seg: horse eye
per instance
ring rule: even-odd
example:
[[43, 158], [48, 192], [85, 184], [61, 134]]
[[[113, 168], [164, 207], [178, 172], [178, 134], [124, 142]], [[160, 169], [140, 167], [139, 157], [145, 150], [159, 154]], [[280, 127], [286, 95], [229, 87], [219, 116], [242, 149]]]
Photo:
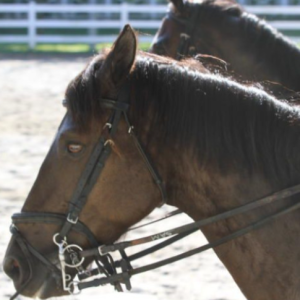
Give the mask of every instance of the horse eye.
[[68, 147], [68, 152], [71, 153], [77, 154], [77, 153], [81, 152], [81, 151], [83, 148], [83, 146], [79, 144], [69, 144]]

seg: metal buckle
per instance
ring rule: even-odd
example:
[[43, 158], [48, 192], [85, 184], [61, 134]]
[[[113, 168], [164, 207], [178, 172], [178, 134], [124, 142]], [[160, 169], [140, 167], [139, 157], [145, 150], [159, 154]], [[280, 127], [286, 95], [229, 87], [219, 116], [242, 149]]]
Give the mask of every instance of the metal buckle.
[[128, 130], [128, 133], [131, 134], [134, 128], [134, 126], [130, 126]]
[[109, 139], [105, 141], [104, 146], [110, 145], [108, 146], [113, 147], [115, 144], [113, 140], [111, 139]]
[[77, 219], [72, 219], [71, 216], [70, 212], [67, 217], [67, 221], [72, 224], [76, 224], [78, 221], [78, 217], [75, 218]]
[[[58, 246], [59, 247], [61, 245], [65, 245], [63, 246], [67, 245], [67, 240], [65, 236], [64, 238], [59, 235], [61, 234], [57, 233], [55, 235], [54, 233], [53, 240], [54, 244]], [[59, 241], [57, 240], [59, 236], [60, 237], [61, 237], [61, 240]]]
[[98, 251], [101, 256], [103, 256], [107, 254], [108, 254], [108, 253], [107, 249], [106, 252], [103, 248], [107, 247], [104, 245], [103, 245], [98, 247]]
[[107, 126], [110, 130], [112, 128], [112, 124], [108, 122], [104, 125], [103, 129], [105, 129]]

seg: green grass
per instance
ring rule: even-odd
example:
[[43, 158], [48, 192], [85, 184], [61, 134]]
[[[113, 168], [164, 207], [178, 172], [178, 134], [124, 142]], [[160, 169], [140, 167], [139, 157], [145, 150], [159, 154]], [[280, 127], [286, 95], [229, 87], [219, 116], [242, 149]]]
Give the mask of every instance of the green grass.
[[[108, 48], [112, 45], [108, 43], [106, 44], [96, 44], [94, 48], [92, 48], [86, 44], [38, 44], [34, 50], [30, 50], [27, 44], [0, 44], [0, 53], [21, 53], [19, 54], [26, 53], [33, 53], [56, 54], [63, 53], [61, 54], [76, 53], [88, 53], [86, 54], [97, 52], [104, 48]], [[150, 43], [139, 43], [139, 49], [146, 51], [150, 48]], [[298, 47], [300, 48], [300, 43], [298, 43]]]
[[[108, 43], [106, 44], [96, 44], [94, 48], [90, 47], [90, 45], [86, 44], [39, 44], [32, 50], [30, 50], [27, 44], [0, 44], [0, 53], [55, 53], [92, 53], [100, 50], [104, 48], [108, 48], [112, 45]], [[139, 49], [147, 51], [150, 47], [150, 43], [139, 43]]]

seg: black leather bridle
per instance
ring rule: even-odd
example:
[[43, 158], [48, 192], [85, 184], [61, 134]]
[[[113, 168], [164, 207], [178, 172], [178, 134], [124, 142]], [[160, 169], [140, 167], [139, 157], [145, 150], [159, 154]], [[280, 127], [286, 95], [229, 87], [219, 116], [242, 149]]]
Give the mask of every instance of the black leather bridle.
[[[132, 268], [131, 262], [142, 257], [167, 246], [208, 225], [240, 214], [248, 212], [281, 199], [287, 198], [300, 192], [300, 184], [280, 191], [231, 210], [208, 218], [142, 238], [108, 245], [102, 245], [85, 225], [79, 221], [80, 213], [85, 204], [89, 194], [105, 166], [105, 163], [111, 152], [111, 147], [105, 134], [103, 133], [93, 151], [77, 185], [69, 204], [69, 209], [67, 215], [50, 213], [23, 212], [12, 215], [11, 231], [28, 264], [30, 273], [27, 280], [11, 299], [15, 299], [28, 285], [32, 279], [33, 273], [33, 267], [32, 256], [46, 266], [53, 275], [59, 285], [66, 291], [73, 293], [79, 292], [83, 289], [112, 283], [118, 291], [122, 291], [121, 284], [125, 284], [127, 289], [131, 290], [130, 278], [134, 275], [154, 269], [218, 246], [246, 234], [251, 231], [284, 214], [300, 208], [300, 201], [253, 223], [226, 236], [205, 245], [178, 255], [142, 267]], [[161, 193], [162, 199], [161, 206], [166, 202], [166, 192], [162, 180], [142, 146], [134, 131], [127, 114], [129, 107], [129, 83], [127, 82], [121, 90], [117, 99], [101, 99], [102, 105], [106, 108], [111, 109], [112, 113], [103, 130], [107, 131], [109, 138], [113, 138], [117, 130], [122, 115], [128, 127], [128, 131], [146, 164], [153, 178]], [[44, 255], [38, 252], [24, 237], [18, 229], [18, 224], [25, 224], [32, 223], [55, 224], [61, 226], [60, 232], [54, 235], [53, 242], [58, 248], [58, 265], [53, 263]], [[75, 244], [68, 244], [67, 236], [72, 231], [84, 236], [91, 245], [91, 249], [83, 249]], [[124, 249], [135, 246], [161, 239], [167, 239], [156, 245], [128, 257]], [[87, 258], [96, 264], [96, 269], [88, 269], [83, 262]], [[75, 269], [78, 281], [74, 281], [67, 272], [67, 268]], [[119, 251], [121, 259], [116, 261], [111, 257], [110, 252]], [[181, 213], [177, 209], [167, 217]]]
[[[78, 269], [79, 278], [84, 278], [97, 275], [99, 271], [107, 276], [115, 275], [116, 271], [112, 257], [108, 255], [103, 256], [98, 254], [92, 256], [98, 267], [96, 272], [85, 271], [82, 266], [85, 257], [79, 255], [83, 250], [80, 246], [67, 244], [67, 237], [71, 230], [84, 235], [88, 240], [92, 247], [98, 247], [99, 243], [92, 233], [83, 223], [79, 222], [79, 215], [85, 204], [89, 194], [94, 186], [101, 173], [112, 150], [110, 144], [117, 130], [122, 115], [128, 127], [128, 132], [132, 138], [149, 171], [161, 194], [162, 199], [160, 205], [166, 204], [166, 194], [164, 186], [158, 173], [151, 161], [149, 156], [145, 152], [141, 143], [135, 134], [134, 128], [130, 123], [127, 113], [129, 106], [129, 83], [128, 81], [122, 86], [117, 100], [109, 99], [101, 99], [101, 105], [105, 108], [113, 110], [103, 129], [102, 134], [92, 153], [75, 189], [70, 201], [67, 216], [53, 213], [22, 212], [13, 215], [10, 229], [26, 260], [28, 265], [30, 274], [29, 277], [20, 289], [11, 299], [16, 298], [19, 293], [26, 288], [32, 278], [33, 265], [31, 255], [44, 264], [52, 273], [57, 278], [61, 277], [63, 289], [72, 293], [75, 286], [74, 281], [68, 282], [72, 277], [65, 272], [66, 267]], [[43, 255], [36, 250], [22, 235], [18, 229], [17, 224], [32, 223], [46, 223], [61, 224], [61, 231], [53, 236], [53, 241], [57, 246], [59, 250], [59, 254], [60, 268], [53, 264]], [[115, 285], [117, 290], [122, 290], [117, 280], [110, 282]], [[65, 257], [68, 254], [70, 262], [67, 263]], [[63, 104], [67, 107], [67, 100], [63, 100]]]

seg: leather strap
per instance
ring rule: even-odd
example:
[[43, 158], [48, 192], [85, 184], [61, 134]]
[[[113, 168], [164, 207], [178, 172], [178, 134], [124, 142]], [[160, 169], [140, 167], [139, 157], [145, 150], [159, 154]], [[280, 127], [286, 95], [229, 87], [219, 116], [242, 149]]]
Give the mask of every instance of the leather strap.
[[[93, 280], [89, 282], [82, 282], [77, 285], [80, 290], [90, 287], [94, 287], [105, 284], [109, 283], [118, 282], [125, 282], [130, 280], [131, 276], [146, 272], [175, 262], [188, 257], [216, 247], [224, 244], [230, 241], [242, 236], [259, 228], [271, 221], [275, 220], [279, 217], [291, 212], [300, 208], [300, 202], [287, 207], [276, 213], [266, 217], [245, 227], [217, 240], [200, 247], [194, 249], [158, 262], [134, 269], [130, 268], [127, 269], [121, 273], [112, 276], [108, 278], [102, 278]], [[289, 188], [262, 199], [260, 200], [266, 200], [266, 204], [276, 200], [282, 199], [293, 195], [300, 192], [300, 185], [298, 185], [293, 187]], [[117, 266], [121, 264], [122, 260], [116, 263]], [[126, 260], [130, 260], [129, 256]]]
[[[12, 220], [13, 224], [17, 227], [18, 224], [34, 223], [53, 224], [60, 225], [60, 226], [64, 224], [66, 217], [67, 216], [63, 214], [47, 213], [21, 212], [23, 213], [17, 213], [12, 215]], [[85, 226], [82, 222], [78, 221], [77, 223], [73, 225], [72, 230], [78, 234], [80, 234], [84, 236], [89, 241], [90, 245], [97, 247], [99, 244], [97, 240], [87, 226]]]
[[[60, 232], [60, 236], [63, 238], [67, 236], [73, 225], [77, 223], [79, 215], [87, 201], [88, 196], [98, 179], [111, 152], [110, 144], [106, 143], [105, 137], [102, 134], [92, 153], [86, 166], [77, 184], [74, 192], [71, 198], [69, 205], [68, 217]], [[113, 138], [117, 130], [122, 113], [127, 110], [130, 104], [126, 103], [129, 96], [129, 84], [127, 81], [121, 88], [117, 101], [110, 99], [101, 99], [101, 104], [105, 107], [114, 110], [107, 124], [109, 127], [109, 135]]]
[[255, 209], [275, 202], [294, 195], [300, 193], [300, 184], [295, 186], [285, 189], [244, 205], [228, 211], [202, 220], [178, 227], [152, 235], [134, 240], [117, 243], [110, 245], [103, 245], [98, 248], [101, 254], [103, 254], [126, 249], [126, 248], [134, 246], [143, 244], [175, 235], [184, 233], [189, 232], [196, 229], [199, 229], [210, 224], [215, 223], [219, 221], [224, 220], [237, 215], [251, 211]]
[[[98, 143], [96, 145], [80, 178], [70, 201], [67, 219], [64, 215], [48, 213], [38, 213], [24, 212], [12, 215], [13, 227], [12, 234], [16, 239], [25, 256], [28, 260], [30, 271], [30, 276], [26, 282], [26, 286], [32, 278], [32, 267], [33, 263], [29, 260], [32, 255], [40, 261], [53, 273], [57, 272], [57, 267], [47, 260], [47, 258], [38, 252], [21, 234], [17, 229], [16, 224], [21, 223], [36, 223], [40, 222], [45, 223], [62, 224], [59, 235], [61, 239], [65, 239], [70, 231], [73, 230], [84, 235], [89, 241], [92, 247], [98, 247], [99, 244], [93, 234], [83, 223], [79, 222], [79, 215], [85, 204], [88, 196], [98, 179], [111, 152], [110, 144], [106, 142], [106, 137], [103, 132], [107, 130], [110, 138], [113, 138], [116, 133], [122, 114], [124, 115], [127, 124], [132, 137], [154, 180], [160, 189], [164, 203], [166, 196], [162, 181], [158, 173], [152, 165], [149, 158], [146, 154], [136, 136], [133, 132], [126, 112], [129, 106], [128, 101], [130, 94], [130, 88], [128, 80], [121, 88], [117, 101], [112, 99], [101, 99], [101, 104], [105, 107], [113, 111], [103, 131]], [[93, 253], [92, 255], [98, 266], [98, 271], [102, 271], [106, 276], [116, 276], [116, 270], [114, 265], [114, 261], [109, 254], [104, 256], [99, 255], [99, 253]], [[121, 251], [123, 258], [121, 265], [123, 271], [129, 263], [125, 252]], [[121, 285], [117, 280], [109, 282], [114, 285], [117, 290], [122, 291]], [[15, 298], [26, 287], [25, 285], [12, 297]], [[126, 286], [130, 288], [130, 282], [126, 280]], [[84, 276], [90, 277], [86, 273]]]
[[151, 159], [149, 155], [147, 155], [141, 143], [137, 137], [134, 131], [134, 128], [130, 123], [126, 112], [124, 112], [124, 117], [129, 129], [129, 133], [131, 136], [137, 149], [143, 160], [154, 181], [158, 187], [160, 191], [162, 200], [159, 206], [161, 207], [162, 206], [167, 203], [167, 194], [162, 180]]

